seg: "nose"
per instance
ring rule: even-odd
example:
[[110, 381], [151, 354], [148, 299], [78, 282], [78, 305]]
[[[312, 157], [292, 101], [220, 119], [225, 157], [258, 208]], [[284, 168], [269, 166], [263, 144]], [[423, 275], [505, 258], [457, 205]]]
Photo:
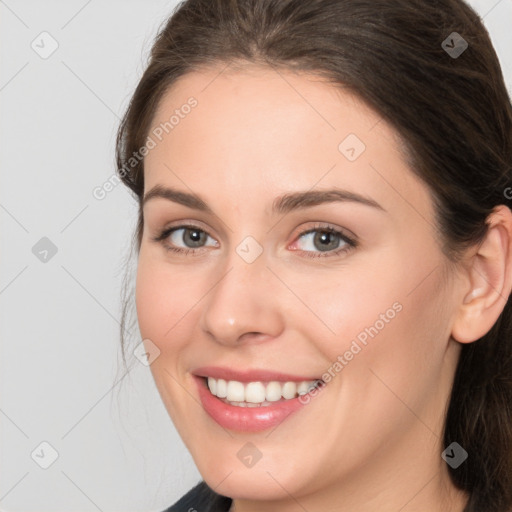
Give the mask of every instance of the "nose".
[[200, 321], [200, 328], [218, 343], [226, 345], [235, 345], [250, 342], [260, 342], [279, 336], [284, 327], [284, 316], [279, 291], [279, 283], [271, 271], [266, 267], [265, 260], [262, 256], [252, 263], [247, 263], [235, 253], [229, 260], [226, 266], [221, 278], [217, 280], [210, 292], [205, 296]]

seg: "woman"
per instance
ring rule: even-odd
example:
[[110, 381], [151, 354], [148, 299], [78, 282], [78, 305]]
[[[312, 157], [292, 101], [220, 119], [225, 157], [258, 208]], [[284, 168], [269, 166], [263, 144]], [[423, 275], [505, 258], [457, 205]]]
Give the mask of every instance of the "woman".
[[510, 293], [512, 286], [512, 214], [508, 206], [512, 180], [512, 109], [496, 54], [477, 14], [461, 0], [189, 0], [181, 3], [155, 40], [149, 64], [137, 88], [118, 132], [117, 151], [118, 174], [140, 202], [136, 239], [138, 263], [135, 299], [139, 326], [162, 400], [204, 480], [168, 510], [430, 511], [501, 512], [512, 511], [512, 346]]

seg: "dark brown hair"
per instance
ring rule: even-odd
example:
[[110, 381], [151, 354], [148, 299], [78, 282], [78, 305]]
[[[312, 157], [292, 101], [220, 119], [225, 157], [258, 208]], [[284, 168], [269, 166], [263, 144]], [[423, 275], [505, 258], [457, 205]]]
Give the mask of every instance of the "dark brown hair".
[[[487, 230], [486, 219], [496, 205], [510, 203], [504, 191], [512, 184], [512, 108], [499, 63], [488, 34], [477, 14], [463, 0], [188, 0], [179, 4], [159, 33], [152, 48], [149, 63], [135, 91], [118, 132], [116, 158], [120, 177], [141, 203], [144, 186], [144, 160], [127, 165], [132, 155], [145, 145], [151, 121], [160, 100], [171, 85], [184, 74], [210, 66], [240, 63], [260, 64], [290, 70], [311, 72], [355, 93], [394, 127], [404, 143], [412, 170], [429, 186], [436, 211], [436, 222], [443, 249], [450, 262], [456, 262], [465, 249], [481, 241]], [[507, 512], [512, 510], [512, 307], [509, 299], [503, 312], [491, 330], [478, 341], [463, 345], [447, 413], [444, 440], [445, 447], [456, 441], [469, 453], [468, 459], [456, 469], [448, 468], [454, 484], [471, 495], [464, 512]], [[452, 32], [459, 34], [469, 45], [458, 57], [446, 50], [455, 46]], [[141, 208], [134, 240], [139, 250], [142, 233], [143, 218]]]

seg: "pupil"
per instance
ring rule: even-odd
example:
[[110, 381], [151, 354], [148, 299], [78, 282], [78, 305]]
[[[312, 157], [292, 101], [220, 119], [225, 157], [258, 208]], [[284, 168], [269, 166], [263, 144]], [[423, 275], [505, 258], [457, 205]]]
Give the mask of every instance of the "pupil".
[[318, 242], [320, 246], [319, 249], [324, 251], [336, 248], [336, 238], [335, 233], [327, 232], [319, 232], [314, 238], [314, 242], [316, 243]]
[[202, 245], [201, 244], [202, 241], [203, 243], [205, 233], [199, 230], [188, 230], [189, 236], [191, 240], [194, 247]]

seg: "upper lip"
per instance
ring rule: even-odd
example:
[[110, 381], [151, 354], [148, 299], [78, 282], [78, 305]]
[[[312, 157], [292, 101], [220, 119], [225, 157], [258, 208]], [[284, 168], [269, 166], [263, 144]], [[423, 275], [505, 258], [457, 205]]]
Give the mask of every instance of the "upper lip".
[[269, 381], [276, 381], [287, 382], [291, 381], [296, 382], [321, 380], [319, 377], [301, 376], [270, 370], [254, 368], [255, 369], [237, 370], [228, 367], [210, 366], [197, 368], [191, 372], [198, 377], [212, 377], [216, 379], [232, 380], [242, 382]]

